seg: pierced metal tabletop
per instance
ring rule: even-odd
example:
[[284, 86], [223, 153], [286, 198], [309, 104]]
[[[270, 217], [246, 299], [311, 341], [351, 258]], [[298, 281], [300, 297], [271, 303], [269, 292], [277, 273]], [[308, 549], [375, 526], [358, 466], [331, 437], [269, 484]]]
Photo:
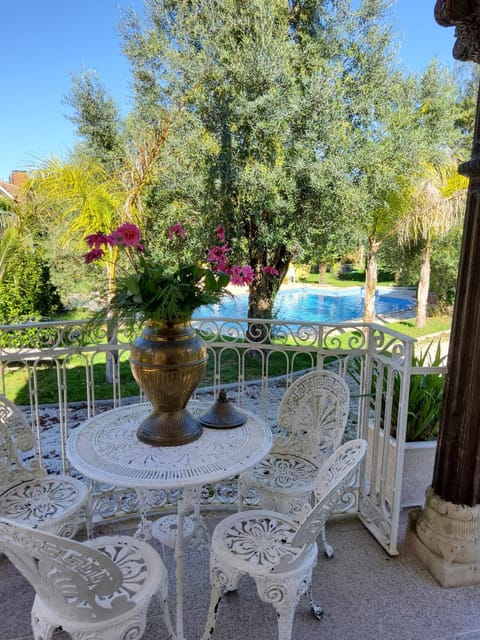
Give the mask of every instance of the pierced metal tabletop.
[[[205, 428], [199, 440], [181, 446], [159, 447], [146, 444], [137, 439], [136, 432], [139, 424], [152, 410], [148, 402], [110, 410], [92, 417], [70, 435], [67, 445], [67, 455], [72, 465], [86, 476], [99, 482], [125, 487], [142, 489], [192, 487], [219, 481], [236, 475], [255, 464], [267, 454], [272, 444], [272, 435], [269, 427], [252, 413], [242, 409], [247, 418], [245, 425], [231, 429]], [[192, 402], [188, 407], [191, 412], [198, 415], [208, 409], [208, 405]]]

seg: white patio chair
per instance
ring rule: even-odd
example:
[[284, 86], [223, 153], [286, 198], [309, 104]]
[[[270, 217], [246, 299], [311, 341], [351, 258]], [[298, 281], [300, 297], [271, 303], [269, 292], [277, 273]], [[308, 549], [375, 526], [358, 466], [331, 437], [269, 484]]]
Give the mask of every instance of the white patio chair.
[[324, 464], [320, 470], [316, 492], [318, 501], [300, 525], [287, 515], [267, 510], [250, 510], [234, 514], [226, 518], [217, 525], [212, 536], [210, 566], [211, 596], [208, 618], [202, 640], [207, 640], [213, 634], [222, 592], [235, 590], [241, 577], [246, 574], [254, 579], [260, 600], [274, 605], [277, 614], [279, 640], [290, 640], [295, 610], [301, 595], [309, 594], [311, 610], [318, 619], [324, 614], [320, 607], [312, 603], [311, 592], [312, 572], [317, 560], [318, 551], [316, 540], [331, 512], [340, 498], [350, 477], [365, 455], [367, 444], [365, 440], [357, 439], [340, 446]]
[[56, 627], [60, 627], [70, 635], [73, 640], [136, 640], [142, 637], [145, 629], [147, 609], [153, 596], [157, 597], [161, 605], [162, 617], [168, 631], [167, 638], [172, 639], [174, 635], [167, 604], [168, 588], [167, 571], [157, 551], [148, 544], [128, 536], [105, 536], [82, 543], [21, 525], [0, 517], [0, 548], [34, 588], [36, 593], [31, 613], [31, 621], [34, 640], [51, 640]]
[[49, 474], [41, 466], [34, 453], [34, 437], [32, 429], [24, 413], [4, 396], [0, 395], [0, 516], [62, 536], [73, 537], [77, 531], [83, 510], [88, 498], [88, 490], [85, 483], [65, 475]]
[[[241, 475], [238, 482], [239, 512], [243, 509], [244, 501], [252, 495], [256, 495], [262, 507], [285, 513], [299, 522], [312, 506], [313, 492], [321, 465], [341, 443], [347, 422], [350, 402], [349, 386], [341, 376], [326, 370], [318, 370], [299, 377], [287, 390], [279, 407], [277, 418], [280, 433], [276, 436], [270, 453], [259, 463]], [[327, 542], [322, 531], [322, 541], [327, 557], [333, 557], [333, 548]]]

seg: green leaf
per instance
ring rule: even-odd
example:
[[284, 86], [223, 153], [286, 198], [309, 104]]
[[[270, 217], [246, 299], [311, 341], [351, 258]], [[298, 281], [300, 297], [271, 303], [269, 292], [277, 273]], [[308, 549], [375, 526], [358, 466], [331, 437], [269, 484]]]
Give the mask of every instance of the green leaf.
[[138, 279], [136, 274], [132, 274], [132, 275], [126, 278], [125, 283], [126, 287], [134, 294], [136, 295], [140, 293], [140, 289]]

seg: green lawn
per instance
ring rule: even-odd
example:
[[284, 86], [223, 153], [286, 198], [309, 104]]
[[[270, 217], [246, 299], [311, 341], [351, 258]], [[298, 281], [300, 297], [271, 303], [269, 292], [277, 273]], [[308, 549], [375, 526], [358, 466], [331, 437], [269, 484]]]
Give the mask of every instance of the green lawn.
[[[311, 273], [305, 278], [300, 281], [309, 284], [334, 286], [344, 288], [355, 286], [362, 286], [365, 282], [365, 271], [351, 271], [351, 272], [341, 275], [340, 276], [332, 272], [325, 273], [321, 282], [320, 283], [318, 274]], [[395, 283], [388, 273], [387, 275], [380, 274], [378, 281], [378, 284], [382, 286], [395, 286]]]
[[449, 331], [451, 327], [451, 323], [452, 319], [451, 316], [440, 316], [436, 317], [427, 318], [426, 328], [419, 329], [415, 325], [415, 318], [396, 322], [388, 324], [388, 327], [397, 331], [403, 333], [412, 337], [419, 338], [424, 336], [441, 332]]
[[[83, 357], [74, 355], [63, 363], [66, 373], [66, 385], [68, 392], [68, 402], [83, 401], [87, 396], [85, 369]], [[268, 376], [273, 377], [284, 374], [287, 369], [297, 371], [306, 369], [315, 365], [316, 359], [308, 354], [279, 353], [272, 353], [268, 360]], [[58, 388], [57, 369], [50, 361], [36, 365], [36, 374], [39, 399], [41, 404], [54, 403], [58, 402]], [[26, 368], [8, 368], [5, 374], [6, 395], [21, 406], [29, 403], [28, 386], [28, 378]], [[105, 381], [105, 354], [97, 354], [92, 368], [96, 400], [110, 399], [112, 395], [112, 386]], [[239, 378], [239, 356], [233, 349], [223, 348], [221, 359], [222, 383], [236, 382]], [[138, 396], [139, 390], [132, 376], [127, 352], [120, 355], [120, 377], [122, 381], [122, 397]], [[265, 362], [253, 353], [245, 357], [244, 380], [256, 380], [265, 375]], [[214, 369], [212, 359], [210, 359], [200, 386], [202, 387], [214, 385]]]

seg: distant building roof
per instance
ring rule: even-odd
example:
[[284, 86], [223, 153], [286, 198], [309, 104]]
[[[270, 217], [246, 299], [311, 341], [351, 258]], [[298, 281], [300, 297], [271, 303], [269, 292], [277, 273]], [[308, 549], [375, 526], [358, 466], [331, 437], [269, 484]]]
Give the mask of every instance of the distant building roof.
[[21, 187], [27, 178], [27, 172], [25, 171], [15, 170], [11, 172], [10, 181], [8, 182], [4, 181], [0, 181], [0, 197], [6, 197], [15, 201], [18, 201], [21, 197], [22, 191]]
[[3, 196], [11, 199], [16, 201], [20, 193], [21, 189], [18, 185], [15, 185], [11, 183], [3, 181], [0, 181], [0, 197]]

